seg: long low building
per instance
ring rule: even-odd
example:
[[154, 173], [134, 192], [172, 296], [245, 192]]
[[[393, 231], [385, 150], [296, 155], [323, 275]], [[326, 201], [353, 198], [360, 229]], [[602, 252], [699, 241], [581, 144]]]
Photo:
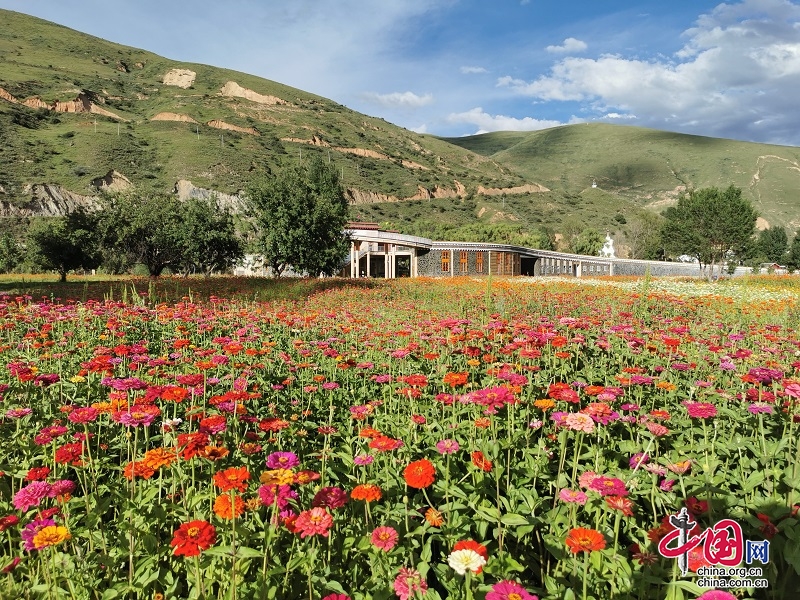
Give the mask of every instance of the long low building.
[[511, 276], [560, 275], [614, 275], [614, 259], [540, 250], [505, 244], [473, 242], [441, 241], [384, 230], [374, 223], [351, 223], [346, 231], [350, 238], [349, 275], [354, 278], [365, 277], [389, 278], [427, 276], [486, 275]]

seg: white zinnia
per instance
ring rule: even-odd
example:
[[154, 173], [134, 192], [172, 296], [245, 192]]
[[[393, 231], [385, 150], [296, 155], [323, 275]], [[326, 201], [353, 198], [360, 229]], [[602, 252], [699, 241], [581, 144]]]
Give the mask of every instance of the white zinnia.
[[463, 549], [452, 552], [448, 558], [448, 564], [460, 575], [464, 575], [468, 571], [475, 573], [486, 564], [486, 560], [479, 554], [473, 550], [469, 549]]

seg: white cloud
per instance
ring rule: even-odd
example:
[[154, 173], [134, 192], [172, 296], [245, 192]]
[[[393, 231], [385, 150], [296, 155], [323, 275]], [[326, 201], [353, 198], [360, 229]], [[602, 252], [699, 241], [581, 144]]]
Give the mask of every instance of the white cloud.
[[556, 62], [547, 74], [530, 81], [505, 76], [498, 79], [497, 85], [540, 101], [583, 102], [601, 117], [618, 118], [618, 114], [639, 114], [637, 122], [647, 126], [703, 132], [707, 135], [767, 140], [783, 143], [791, 139], [800, 142], [795, 133], [800, 125], [793, 99], [800, 95], [800, 6], [786, 0], [746, 0], [737, 4], [721, 4], [710, 13], [699, 17], [695, 26], [684, 33], [686, 44], [673, 57], [645, 60], [617, 55], [602, 55], [596, 58], [567, 57]]
[[477, 74], [488, 73], [488, 70], [483, 67], [477, 66], [460, 66], [460, 72], [464, 74]]
[[375, 103], [387, 108], [419, 108], [433, 103], [433, 97], [430, 93], [421, 96], [409, 91], [405, 92], [397, 92], [386, 94], [368, 93], [362, 94], [365, 100]]
[[479, 106], [468, 111], [457, 113], [451, 113], [446, 120], [451, 123], [465, 123], [475, 125], [478, 129], [475, 134], [496, 131], [534, 131], [562, 125], [559, 121], [551, 120], [542, 120], [526, 117], [520, 119], [513, 117], [501, 115], [491, 115], [487, 113]]
[[588, 48], [588, 45], [584, 42], [578, 39], [570, 37], [565, 39], [562, 45], [558, 46], [554, 45], [547, 46], [545, 50], [550, 53], [554, 53], [561, 54], [583, 52]]

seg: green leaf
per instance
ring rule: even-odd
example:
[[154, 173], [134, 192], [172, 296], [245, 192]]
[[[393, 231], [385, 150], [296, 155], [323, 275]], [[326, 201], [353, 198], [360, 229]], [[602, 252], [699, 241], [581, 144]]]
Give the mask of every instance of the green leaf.
[[502, 524], [511, 527], [520, 526], [529, 524], [528, 520], [523, 516], [515, 513], [511, 513], [502, 516], [500, 520]]

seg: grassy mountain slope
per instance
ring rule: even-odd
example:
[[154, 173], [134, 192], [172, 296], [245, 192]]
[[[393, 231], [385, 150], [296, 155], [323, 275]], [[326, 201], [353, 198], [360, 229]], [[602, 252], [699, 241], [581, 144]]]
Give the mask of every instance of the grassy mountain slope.
[[794, 193], [800, 186], [800, 148], [759, 144], [606, 124], [580, 124], [527, 133], [501, 132], [463, 138], [453, 138], [446, 141], [491, 158], [548, 187], [569, 194], [582, 194], [595, 180], [599, 189], [627, 199], [636, 205], [658, 210], [675, 199], [679, 191], [688, 187], [699, 188], [710, 186], [726, 187], [731, 184], [741, 187], [770, 225], [787, 226], [793, 230], [800, 227], [800, 205]]
[[[800, 205], [793, 199], [800, 180], [800, 149], [698, 137], [627, 127], [597, 124], [567, 126], [536, 132], [501, 132], [457, 139], [421, 135], [354, 111], [322, 97], [244, 73], [204, 65], [183, 63], [93, 37], [27, 15], [0, 10], [0, 89], [0, 148], [0, 204], [22, 205], [30, 199], [27, 185], [56, 184], [78, 194], [94, 194], [89, 182], [115, 168], [139, 188], [167, 191], [183, 178], [197, 186], [229, 194], [244, 189], [252, 178], [269, 173], [282, 163], [315, 153], [338, 166], [352, 198], [351, 217], [388, 223], [402, 231], [439, 236], [456, 227], [477, 223], [498, 223], [565, 234], [589, 226], [614, 235], [620, 246], [642, 215], [659, 211], [675, 200], [682, 187], [741, 185], [769, 224], [800, 228]], [[166, 77], [176, 70], [190, 71], [194, 77], [182, 82]], [[81, 110], [85, 112], [58, 112], [56, 103]], [[534, 191], [537, 183], [550, 191]]]

